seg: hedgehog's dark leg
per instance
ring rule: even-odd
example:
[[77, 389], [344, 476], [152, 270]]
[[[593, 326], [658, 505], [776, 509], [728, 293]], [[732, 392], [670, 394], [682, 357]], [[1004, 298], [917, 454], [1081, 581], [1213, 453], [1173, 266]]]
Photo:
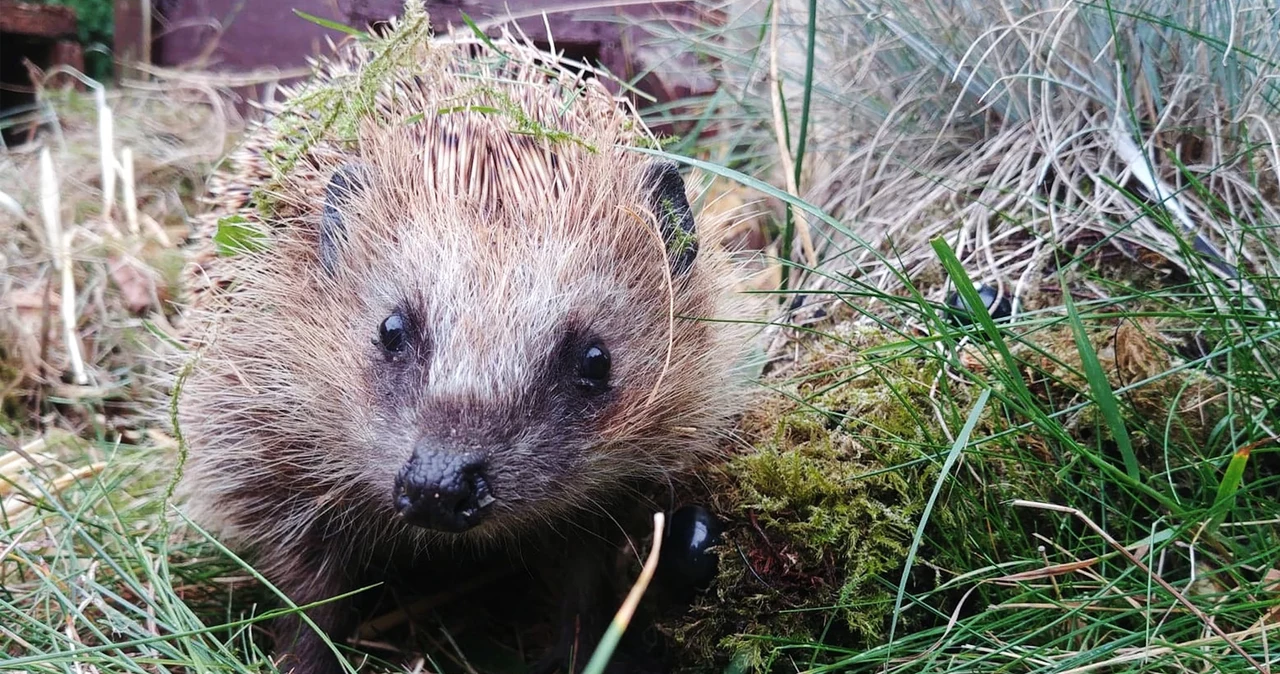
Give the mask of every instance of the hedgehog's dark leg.
[[[619, 585], [615, 560], [618, 544], [596, 541], [572, 547], [558, 565], [549, 565], [546, 570], [549, 586], [560, 593], [558, 638], [552, 649], [533, 668], [534, 674], [576, 674], [584, 669], [609, 625], [624, 595], [624, 588]], [[611, 674], [644, 674], [664, 671], [659, 662], [648, 653], [638, 637], [645, 625], [632, 623], [605, 670]]]
[[558, 559], [559, 564], [548, 564], [544, 571], [547, 584], [559, 597], [559, 610], [556, 641], [549, 652], [534, 665], [532, 674], [575, 674], [583, 669], [607, 627], [612, 614], [612, 594], [607, 572], [609, 568], [607, 550], [601, 545], [574, 546]]
[[[354, 628], [356, 623], [352, 600], [348, 598], [324, 603], [305, 612], [316, 627], [309, 625], [296, 613], [281, 617], [275, 623], [275, 653], [278, 659], [280, 671], [295, 674], [340, 674], [345, 671], [338, 657], [317, 632], [317, 627], [335, 644], [341, 644]], [[331, 559], [308, 559], [303, 555], [293, 559], [291, 564], [279, 564], [270, 580], [298, 606], [323, 601], [342, 594], [354, 587], [342, 570], [342, 565]]]

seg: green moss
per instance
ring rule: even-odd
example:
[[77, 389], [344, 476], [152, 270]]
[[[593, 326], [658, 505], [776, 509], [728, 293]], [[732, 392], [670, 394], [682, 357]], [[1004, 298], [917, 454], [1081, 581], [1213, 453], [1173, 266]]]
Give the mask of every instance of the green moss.
[[739, 513], [747, 515], [780, 541], [781, 549], [754, 549], [752, 556], [767, 566], [772, 563], [788, 565], [796, 583], [810, 582], [821, 588], [825, 603], [832, 603], [836, 594], [845, 597], [839, 612], [852, 634], [868, 640], [881, 634], [889, 607], [884, 586], [874, 582], [878, 576], [902, 568], [915, 520], [923, 508], [929, 469], [918, 467], [908, 471], [884, 471], [884, 467], [909, 461], [899, 450], [880, 455], [841, 434], [829, 432], [807, 412], [786, 415], [779, 423], [779, 438], [732, 462], [728, 471], [739, 488]]
[[695, 231], [687, 230], [682, 227], [677, 226], [685, 215], [675, 201], [669, 198], [663, 197], [660, 202], [659, 206], [662, 212], [659, 216], [660, 223], [664, 223], [663, 228], [669, 230], [670, 239], [668, 243], [669, 253], [677, 259], [697, 244], [697, 235]]
[[[828, 326], [828, 336], [799, 336], [794, 345], [801, 355], [793, 368], [768, 380], [775, 393], [760, 400], [741, 425], [750, 447], [731, 458], [708, 480], [714, 509], [728, 522], [714, 597], [707, 597], [667, 629], [688, 652], [681, 660], [756, 672], [790, 669], [795, 657], [824, 662], [885, 643], [909, 551], [945, 457], [982, 387], [961, 382], [954, 361], [928, 344], [894, 343], [877, 331]], [[976, 590], [965, 603], [972, 608], [1009, 599], [1009, 590], [991, 584], [953, 588], [948, 581], [981, 568], [1038, 559], [1036, 535], [1060, 530], [1060, 522], [1041, 512], [1009, 506], [1013, 498], [1059, 503], [1081, 493], [1098, 493], [1097, 472], [1078, 460], [1082, 449], [1102, 453], [1105, 424], [1092, 420], [1090, 407], [1062, 420], [1071, 441], [1054, 437], [993, 398], [980, 416], [972, 438], [932, 508], [905, 585], [908, 598], [896, 620], [899, 635], [945, 625], [966, 590]], [[1185, 371], [1121, 395], [1145, 464], [1154, 466], [1172, 441], [1187, 447], [1206, 440], [1210, 429], [1176, 418], [1175, 437], [1164, 432], [1171, 401], [1180, 391], [1188, 406], [1200, 406], [1220, 392], [1205, 376]], [[1078, 404], [1088, 392], [1069, 325], [1058, 323], [1024, 328], [1009, 339], [1039, 406], [1047, 410]], [[1160, 321], [1117, 317], [1115, 321], [1092, 318], [1089, 336], [1115, 389], [1177, 367]], [[971, 374], [987, 372], [995, 357], [989, 345], [969, 343], [959, 355]], [[1123, 494], [1109, 494], [1101, 508], [1131, 509], [1139, 506]]]
[[[883, 361], [861, 355], [884, 340], [873, 331], [846, 331], [839, 340], [805, 340], [809, 352], [798, 369], [780, 383], [781, 393], [761, 402], [743, 424], [753, 445], [721, 467], [712, 486], [716, 508], [729, 521], [716, 594], [693, 609], [693, 616], [671, 631], [691, 653], [690, 662], [732, 655], [734, 666], [746, 671], [769, 671], [778, 641], [825, 642], [855, 648], [881, 643], [887, 637], [895, 594], [914, 534], [950, 444], [938, 425], [930, 403], [941, 362], [912, 351]], [[957, 485], [934, 507], [915, 568], [946, 568], [953, 562], [953, 551], [965, 548], [987, 513]], [[986, 470], [1017, 471], [1017, 467], [977, 453], [968, 458], [973, 475]], [[905, 610], [899, 620], [905, 626], [919, 626], [937, 619], [919, 610]], [[946, 408], [965, 410], [972, 403], [960, 390]], [[995, 490], [997, 498], [1029, 494], [1012, 488]], [[984, 418], [987, 427], [995, 426], [994, 411]], [[931, 578], [918, 589], [926, 591], [938, 582]]]
[[[998, 384], [991, 345], [971, 342], [955, 355], [928, 344], [894, 343], [874, 329], [825, 326], [828, 335], [800, 334], [792, 345], [799, 355], [792, 368], [767, 380], [775, 394], [760, 400], [741, 426], [751, 447], [726, 462], [710, 482], [714, 507], [728, 522], [715, 596], [702, 601], [670, 631], [690, 654], [686, 660], [758, 672], [788, 669], [794, 656], [823, 662], [886, 642], [907, 555], [946, 454], [982, 386], [967, 381]], [[1036, 536], [1061, 531], [1061, 523], [1041, 512], [1010, 507], [1011, 499], [1089, 504], [1084, 512], [1098, 520], [1145, 507], [1139, 497], [1113, 489], [1080, 457], [1083, 451], [1110, 458], [1107, 425], [1087, 402], [1090, 391], [1070, 325], [1062, 318], [1007, 327], [1007, 341], [1034, 399], [1017, 403], [1047, 410], [1076, 410], [1043, 423], [1061, 423], [1055, 434], [993, 397], [980, 416], [973, 437], [931, 511], [905, 588], [909, 599], [896, 619], [900, 635], [945, 624], [961, 597], [946, 581], [985, 567], [1038, 559]], [[1225, 414], [1222, 383], [1206, 373], [1180, 368], [1178, 333], [1189, 333], [1192, 322], [1148, 301], [1129, 302], [1123, 314], [1091, 306], [1087, 336], [1118, 399], [1144, 470], [1172, 472], [1188, 494], [1204, 471], [1178, 469], [1199, 456], [1211, 457], [1214, 427]], [[1007, 600], [1013, 590], [968, 584], [970, 607]], [[1082, 501], [1080, 494], [1106, 494]]]

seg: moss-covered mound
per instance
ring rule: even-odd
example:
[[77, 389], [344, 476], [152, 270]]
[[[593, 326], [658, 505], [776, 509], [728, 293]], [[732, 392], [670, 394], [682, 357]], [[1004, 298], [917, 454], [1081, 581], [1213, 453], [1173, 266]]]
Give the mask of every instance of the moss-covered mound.
[[[1081, 492], [1099, 495], [1088, 515], [1101, 520], [1150, 501], [1145, 495], [1114, 488], [1086, 455], [1119, 466], [1123, 460], [1097, 405], [1086, 405], [1090, 391], [1075, 328], [1060, 315], [1004, 329], [1005, 344], [1018, 363], [1030, 400], [1020, 399], [1013, 385], [991, 374], [1000, 370], [997, 345], [940, 325], [938, 342], [919, 335], [896, 341], [888, 331], [840, 322], [795, 335], [788, 346], [793, 362], [766, 377], [766, 389], [742, 424], [743, 447], [710, 478], [713, 507], [727, 522], [717, 584], [686, 613], [663, 624], [683, 649], [690, 672], [722, 667], [748, 671], [789, 671], [798, 663], [838, 662], [848, 654], [885, 646], [890, 636], [946, 629], [954, 620], [1023, 594], [1014, 581], [1000, 582], [1002, 573], [1044, 565], [1044, 542], [1079, 528], [1053, 513], [1016, 504], [1015, 500], [1043, 503], [1078, 502]], [[1135, 318], [1133, 310], [1093, 316], [1084, 334], [1111, 387], [1118, 391], [1129, 437], [1144, 470], [1158, 470], [1163, 457], [1177, 457], [1171, 471], [1178, 475], [1206, 443], [1221, 412], [1222, 380], [1184, 365], [1186, 319]], [[941, 472], [984, 388], [994, 393], [981, 407], [968, 440], [945, 475]], [[902, 610], [894, 614], [900, 588]]]

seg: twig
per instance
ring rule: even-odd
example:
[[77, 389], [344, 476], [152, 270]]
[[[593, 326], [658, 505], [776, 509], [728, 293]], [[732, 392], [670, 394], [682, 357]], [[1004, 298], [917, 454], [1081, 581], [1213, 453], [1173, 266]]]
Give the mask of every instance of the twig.
[[40, 154], [41, 176], [41, 207], [46, 226], [48, 245], [55, 268], [61, 272], [61, 314], [64, 327], [64, 337], [74, 376], [74, 382], [78, 385], [86, 385], [88, 381], [76, 329], [75, 299], [76, 295], [70, 253], [69, 237], [64, 234], [60, 220], [60, 200], [57, 180], [49, 150], [43, 147]]
[[120, 154], [119, 171], [122, 187], [127, 226], [131, 235], [137, 236], [139, 232], [138, 215], [138, 208], [136, 195], [133, 157], [132, 148], [124, 147]]

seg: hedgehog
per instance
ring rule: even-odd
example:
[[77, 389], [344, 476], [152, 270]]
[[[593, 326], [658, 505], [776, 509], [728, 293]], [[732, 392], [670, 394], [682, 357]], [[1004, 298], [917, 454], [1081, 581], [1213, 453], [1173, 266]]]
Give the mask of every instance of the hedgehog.
[[[747, 310], [738, 288], [743, 266], [717, 242], [715, 223], [699, 223], [678, 165], [637, 150], [655, 144], [636, 112], [594, 78], [511, 36], [463, 41], [431, 37], [424, 11], [412, 3], [384, 36], [342, 42], [251, 131], [210, 181], [210, 202], [193, 257], [198, 286], [184, 317], [189, 356], [174, 387], [175, 428], [185, 448], [181, 494], [192, 519], [249, 556], [266, 578], [298, 607], [348, 595], [361, 587], [398, 578], [430, 583], [490, 565], [535, 569], [559, 589], [560, 636], [540, 663], [546, 672], [565, 666], [570, 651], [589, 654], [616, 605], [604, 577], [609, 545], [618, 550], [620, 513], [653, 505], [647, 494], [668, 491], [719, 450], [745, 400], [741, 366], [749, 339], [739, 319]], [[281, 667], [296, 672], [343, 671], [335, 648], [356, 626], [358, 594], [281, 618], [273, 631]]]

